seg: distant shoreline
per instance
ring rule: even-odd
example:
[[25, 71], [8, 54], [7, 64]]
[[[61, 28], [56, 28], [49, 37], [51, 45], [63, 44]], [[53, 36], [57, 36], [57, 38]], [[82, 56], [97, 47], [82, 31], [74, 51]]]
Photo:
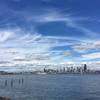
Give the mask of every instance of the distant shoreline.
[[1, 74], [0, 72], [0, 75], [100, 75], [100, 73], [5, 73]]

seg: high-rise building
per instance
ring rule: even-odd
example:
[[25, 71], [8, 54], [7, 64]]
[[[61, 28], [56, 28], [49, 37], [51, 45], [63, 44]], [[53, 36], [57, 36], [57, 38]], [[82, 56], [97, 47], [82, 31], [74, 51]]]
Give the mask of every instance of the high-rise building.
[[87, 66], [88, 65], [84, 64], [84, 72], [88, 71], [87, 70]]

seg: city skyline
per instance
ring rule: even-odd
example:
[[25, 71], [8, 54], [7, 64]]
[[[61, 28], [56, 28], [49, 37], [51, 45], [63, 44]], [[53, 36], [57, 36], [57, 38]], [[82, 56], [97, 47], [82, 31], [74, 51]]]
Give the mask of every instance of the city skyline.
[[4, 63], [9, 65], [13, 65], [20, 64], [18, 65], [29, 64], [58, 64], [79, 63], [86, 63], [90, 62], [91, 63], [100, 62], [100, 13], [99, 15], [100, 5], [99, 7], [100, 1], [98, 0], [83, 0], [85, 1], [77, 0], [0, 0], [0, 53], [0, 64], [4, 62]]

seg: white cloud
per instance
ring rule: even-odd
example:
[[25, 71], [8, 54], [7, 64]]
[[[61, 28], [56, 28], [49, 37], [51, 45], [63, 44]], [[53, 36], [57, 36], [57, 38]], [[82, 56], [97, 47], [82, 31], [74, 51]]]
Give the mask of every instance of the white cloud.
[[100, 50], [100, 41], [94, 41], [93, 39], [93, 42], [87, 42], [89, 41], [81, 43], [80, 43], [73, 46], [72, 47], [74, 51], [82, 53], [83, 51], [83, 53], [90, 50]]
[[85, 18], [81, 17], [83, 18], [79, 17], [74, 17], [70, 14], [61, 14], [61, 11], [58, 9], [50, 9], [52, 10], [47, 10], [47, 11], [40, 15], [36, 15], [31, 17], [30, 20], [33, 21], [45, 23], [52, 22], [64, 22], [66, 25], [67, 26], [74, 28], [78, 30], [84, 34], [86, 36], [92, 38], [100, 36], [99, 35], [99, 33], [92, 31], [92, 30], [82, 26], [77, 23], [84, 20], [88, 21], [86, 20], [90, 20], [90, 18]]
[[89, 59], [100, 59], [100, 52], [94, 52], [96, 53], [85, 54], [87, 55], [82, 55], [83, 58], [91, 60]]
[[[94, 41], [93, 43], [89, 41], [86, 42], [75, 39], [74, 39], [71, 37], [67, 37], [49, 36], [44, 36], [38, 33], [34, 32], [34, 34], [32, 33], [26, 33], [19, 29], [20, 30], [6, 30], [0, 31], [2, 34], [0, 38], [5, 37], [1, 42], [0, 40], [0, 61], [2, 62], [7, 61], [5, 62], [10, 62], [8, 63], [10, 64], [6, 63], [5, 66], [9, 65], [10, 66], [22, 65], [22, 66], [34, 64], [58, 64], [71, 62], [78, 61], [79, 58], [79, 61], [86, 60], [96, 59], [100, 59], [100, 53], [87, 54], [81, 54], [82, 51], [84, 51], [84, 53], [86, 53], [86, 51], [94, 49], [94, 50], [98, 49], [99, 51], [100, 47], [100, 41]], [[73, 56], [74, 52], [72, 51], [75, 51], [79, 53], [82, 58], [77, 57], [74, 59], [73, 60], [74, 54]], [[63, 49], [59, 50], [55, 50], [52, 48], [61, 47], [63, 46], [66, 48], [64, 51]], [[0, 64], [1, 67], [4, 64]], [[71, 50], [67, 50], [69, 47], [70, 49]], [[68, 48], [67, 47], [68, 45]], [[15, 69], [16, 71], [16, 68]]]
[[10, 31], [0, 31], [0, 42], [4, 42], [13, 37], [14, 35], [14, 33]]
[[[1, 32], [5, 38], [1, 43], [0, 41], [0, 61], [8, 61], [13, 62], [13, 60], [19, 57], [20, 57], [26, 61], [26, 62], [30, 60], [31, 62], [31, 60], [36, 63], [36, 62], [47, 63], [53, 62], [53, 64], [56, 59], [58, 59], [59, 60], [61, 55], [62, 58], [63, 54], [64, 53], [57, 53], [60, 51], [52, 51], [52, 48], [59, 46], [62, 46], [69, 45], [68, 43], [64, 43], [67, 41], [67, 38], [61, 37], [62, 38], [58, 37], [55, 37], [43, 36], [40, 34], [36, 33], [32, 34], [34, 33], [23, 33], [23, 31], [21, 30], [15, 31], [17, 30], [5, 31], [4, 30], [2, 31]], [[67, 50], [66, 52], [66, 57], [67, 55]], [[2, 34], [1, 36], [0, 38], [2, 38]], [[69, 38], [68, 39], [69, 41]]]

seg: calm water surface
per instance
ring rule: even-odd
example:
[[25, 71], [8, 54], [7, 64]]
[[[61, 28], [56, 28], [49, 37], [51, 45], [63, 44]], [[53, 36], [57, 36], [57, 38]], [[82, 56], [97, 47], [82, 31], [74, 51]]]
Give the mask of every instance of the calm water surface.
[[4, 96], [9, 97], [13, 100], [100, 100], [100, 75], [1, 75], [0, 78], [0, 96]]

